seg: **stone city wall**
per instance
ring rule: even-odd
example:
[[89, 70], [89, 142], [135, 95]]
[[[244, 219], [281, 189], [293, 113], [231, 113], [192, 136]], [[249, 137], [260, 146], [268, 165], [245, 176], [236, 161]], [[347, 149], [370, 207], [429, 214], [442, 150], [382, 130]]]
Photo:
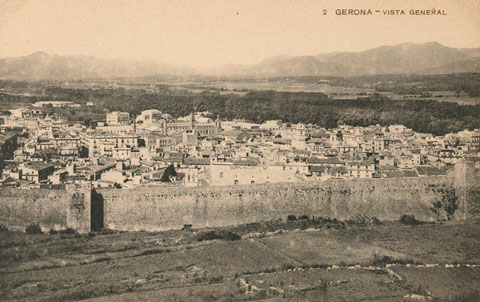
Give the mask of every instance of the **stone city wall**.
[[437, 215], [429, 209], [433, 202], [441, 199], [444, 191], [453, 188], [452, 177], [438, 176], [425, 178], [366, 179], [344, 180], [331, 180], [320, 182], [298, 183], [196, 188], [192, 189], [173, 187], [141, 187], [133, 189], [102, 189], [97, 191], [103, 198], [105, 210], [104, 222], [106, 227], [121, 230], [145, 230], [150, 231], [180, 228], [185, 224], [191, 224], [195, 227], [209, 227], [230, 225], [283, 218], [290, 214], [297, 215], [320, 216], [344, 219], [360, 214], [385, 220], [398, 220], [402, 214], [411, 214], [422, 220], [437, 220]]
[[0, 223], [6, 226], [10, 229], [25, 230], [25, 227], [34, 223], [39, 224], [45, 230], [52, 228], [60, 229], [66, 227], [67, 223], [67, 205], [68, 196], [67, 191], [63, 190], [45, 189], [29, 189], [7, 188], [0, 188]]
[[321, 216], [342, 219], [346, 219], [359, 214], [386, 220], [397, 220], [404, 214], [414, 215], [419, 220], [434, 220], [445, 218], [431, 210], [433, 203], [444, 199], [446, 192], [453, 192], [459, 206], [454, 216], [455, 219], [473, 219], [480, 218], [480, 169], [469, 162], [459, 164], [446, 176], [402, 178], [335, 180], [313, 182], [194, 188], [187, 188], [175, 186], [144, 186], [131, 189], [104, 189], [92, 190], [90, 185], [68, 185], [67, 190], [0, 188], [0, 223], [11, 229], [23, 229], [31, 223], [40, 224], [44, 230], [71, 227], [83, 233], [103, 227], [121, 230], [140, 230], [153, 231], [180, 228], [185, 224], [193, 224], [194, 228], [232, 225], [267, 220], [284, 219], [289, 215]]

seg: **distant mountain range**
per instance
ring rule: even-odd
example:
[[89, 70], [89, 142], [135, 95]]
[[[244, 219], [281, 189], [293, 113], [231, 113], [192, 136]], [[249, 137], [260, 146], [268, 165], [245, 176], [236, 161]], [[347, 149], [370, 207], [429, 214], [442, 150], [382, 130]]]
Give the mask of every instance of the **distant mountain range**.
[[101, 79], [123, 77], [134, 77], [161, 74], [166, 74], [175, 75], [179, 74], [192, 73], [192, 70], [180, 68], [164, 64], [131, 60], [126, 60], [118, 59], [112, 60], [99, 58], [91, 56], [69, 56], [53, 55], [43, 52], [37, 52], [27, 56], [0, 59], [0, 78], [6, 79], [49, 80], [74, 79]]
[[480, 72], [480, 48], [464, 49], [447, 47], [435, 42], [422, 44], [407, 43], [394, 46], [383, 46], [359, 52], [342, 52], [326, 53], [313, 56], [283, 56], [269, 58], [258, 64], [250, 66], [231, 65], [216, 69], [214, 73], [218, 75], [251, 76], [348, 76], [394, 74], [442, 74], [468, 72]]
[[130, 60], [110, 60], [87, 56], [67, 56], [53, 55], [41, 52], [21, 57], [0, 59], [0, 79], [92, 79], [165, 75], [203, 74], [217, 76], [257, 77], [300, 76], [349, 76], [395, 74], [443, 74], [469, 72], [480, 72], [480, 48], [450, 48], [435, 42], [421, 44], [407, 43], [394, 46], [383, 46], [359, 52], [342, 52], [326, 53], [313, 56], [280, 56], [268, 58], [256, 65], [227, 65], [205, 71], [194, 71], [193, 69], [183, 68], [163, 64]]

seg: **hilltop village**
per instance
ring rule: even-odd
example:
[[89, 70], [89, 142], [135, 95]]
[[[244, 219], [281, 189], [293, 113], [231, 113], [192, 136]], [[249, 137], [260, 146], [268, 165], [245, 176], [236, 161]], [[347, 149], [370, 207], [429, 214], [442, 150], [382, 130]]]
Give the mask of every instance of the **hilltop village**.
[[69, 102], [47, 102], [38, 102], [29, 107], [13, 109], [0, 117], [0, 183], [1, 187], [48, 188], [59, 187], [71, 183], [91, 182], [94, 187], [128, 188], [147, 185], [182, 186], [189, 187], [239, 185], [290, 182], [302, 182], [313, 180], [364, 178], [422, 177], [434, 175], [445, 175], [447, 170], [458, 161], [465, 159], [479, 161], [480, 147], [480, 129], [462, 131], [441, 136], [415, 132], [402, 125], [355, 127], [343, 125], [333, 129], [326, 129], [310, 124], [296, 124], [286, 123], [281, 120], [271, 120], [258, 124], [242, 120], [223, 120], [207, 112], [197, 112], [177, 119], [156, 109], [145, 110], [135, 117], [126, 112], [107, 112], [104, 121], [92, 123], [88, 126], [65, 121], [60, 114], [46, 115], [40, 107], [74, 107], [80, 105]]

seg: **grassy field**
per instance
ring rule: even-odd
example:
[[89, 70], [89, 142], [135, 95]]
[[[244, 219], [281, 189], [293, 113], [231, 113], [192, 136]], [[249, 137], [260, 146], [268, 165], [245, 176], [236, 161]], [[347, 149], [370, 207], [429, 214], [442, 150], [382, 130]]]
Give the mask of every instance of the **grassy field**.
[[478, 301], [480, 290], [480, 233], [480, 222], [444, 223], [406, 226], [396, 222], [379, 225], [358, 226], [346, 223], [305, 220], [289, 222], [285, 221], [265, 222], [215, 230], [216, 234], [231, 232], [241, 236], [241, 240], [199, 240], [208, 230], [181, 231], [177, 230], [157, 233], [131, 232], [82, 235], [77, 234], [33, 235], [4, 231], [0, 233], [0, 301], [11, 301], [146, 301], [350, 301]]

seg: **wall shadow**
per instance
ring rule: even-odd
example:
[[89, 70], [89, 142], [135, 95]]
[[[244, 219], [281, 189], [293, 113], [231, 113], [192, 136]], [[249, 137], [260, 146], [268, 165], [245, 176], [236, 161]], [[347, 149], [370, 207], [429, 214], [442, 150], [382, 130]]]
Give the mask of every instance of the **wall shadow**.
[[91, 194], [91, 230], [93, 231], [101, 229], [105, 228], [104, 227], [104, 199], [102, 195], [98, 193], [95, 189], [92, 189]]

